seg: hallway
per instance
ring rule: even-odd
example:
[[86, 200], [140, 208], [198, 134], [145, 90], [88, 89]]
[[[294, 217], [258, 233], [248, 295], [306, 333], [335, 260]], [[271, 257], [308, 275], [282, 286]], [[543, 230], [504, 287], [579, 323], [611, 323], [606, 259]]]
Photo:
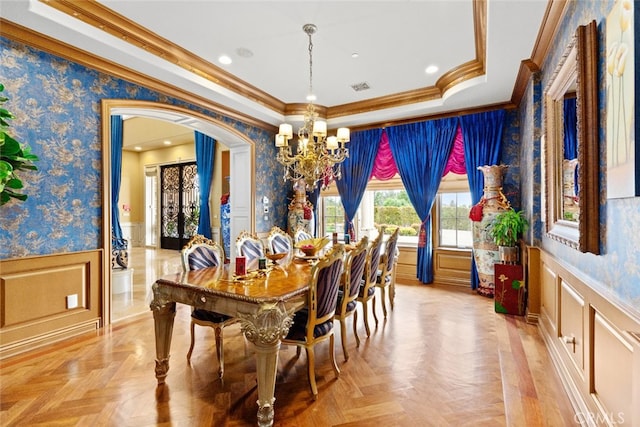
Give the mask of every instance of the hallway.
[[129, 250], [129, 268], [133, 269], [133, 285], [131, 291], [112, 294], [112, 319], [115, 322], [143, 313], [149, 312], [149, 302], [148, 295], [155, 280], [164, 275], [181, 271], [182, 267], [179, 251], [163, 249], [158, 250], [141, 247], [134, 247]]

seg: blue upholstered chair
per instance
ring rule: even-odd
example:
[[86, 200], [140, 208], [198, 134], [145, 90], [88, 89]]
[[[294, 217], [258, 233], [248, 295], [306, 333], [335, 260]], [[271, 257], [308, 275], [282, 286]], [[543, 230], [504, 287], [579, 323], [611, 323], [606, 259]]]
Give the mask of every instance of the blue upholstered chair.
[[267, 238], [268, 245], [266, 249], [270, 250], [272, 254], [284, 253], [288, 254], [281, 260], [277, 263], [286, 263], [292, 260], [294, 245], [291, 236], [275, 225], [271, 230]]
[[385, 300], [386, 298], [386, 291], [388, 290], [390, 305], [393, 310], [393, 299], [395, 291], [394, 269], [396, 264], [397, 257], [396, 254], [399, 232], [399, 228], [396, 228], [387, 241], [385, 245], [384, 253], [381, 255], [380, 262], [380, 270], [377, 271], [376, 286], [381, 290], [381, 301], [384, 317], [387, 318], [387, 312]]
[[282, 341], [283, 345], [297, 345], [297, 357], [302, 347], [306, 350], [308, 375], [313, 396], [316, 400], [318, 394], [315, 376], [315, 360], [314, 349], [315, 345], [329, 339], [329, 356], [337, 377], [340, 373], [335, 358], [334, 313], [335, 314], [341, 275], [343, 270], [344, 245], [339, 244], [333, 246], [328, 253], [312, 266], [310, 287], [307, 297], [307, 306], [295, 314], [292, 324], [287, 335]]
[[[183, 268], [185, 271], [194, 270], [210, 267], [223, 266], [225, 259], [224, 250], [218, 244], [207, 238], [201, 235], [195, 235], [184, 247], [181, 252]], [[187, 360], [190, 361], [195, 341], [195, 325], [206, 326], [213, 328], [215, 332], [216, 352], [219, 363], [218, 375], [222, 379], [224, 371], [223, 328], [237, 322], [239, 319], [218, 313], [202, 309], [194, 309], [191, 314], [191, 340], [190, 347], [187, 354]]]
[[[366, 332], [368, 337], [370, 336], [370, 329], [368, 319], [369, 305], [369, 301], [373, 300], [371, 304], [375, 305], [375, 297], [377, 272], [380, 258], [383, 239], [383, 230], [380, 230], [379, 234], [371, 243], [367, 252], [367, 256], [366, 260], [364, 278], [361, 282], [360, 289], [356, 301], [362, 304], [363, 317]], [[374, 309], [372, 309], [376, 325], [379, 323]], [[359, 338], [355, 329], [356, 340], [359, 346]], [[354, 319], [354, 329], [355, 327], [355, 318]]]
[[314, 237], [308, 232], [307, 232], [305, 228], [301, 227], [299, 227], [294, 233], [294, 240], [296, 244], [302, 240], [311, 239]]
[[263, 242], [255, 235], [245, 230], [243, 230], [236, 239], [236, 248], [237, 254], [246, 258], [246, 263], [247, 269], [256, 269], [258, 266], [258, 259], [265, 256], [265, 251]]
[[[349, 357], [346, 342], [346, 319], [353, 315], [353, 327], [355, 336], [357, 337], [356, 325], [357, 321], [357, 299], [366, 266], [366, 261], [368, 245], [368, 239], [365, 235], [357, 244], [355, 248], [348, 253], [344, 265], [344, 273], [341, 280], [341, 289], [338, 294], [338, 300], [334, 320], [340, 321], [342, 346], [345, 362]], [[359, 338], [357, 338], [357, 344], [359, 347]]]

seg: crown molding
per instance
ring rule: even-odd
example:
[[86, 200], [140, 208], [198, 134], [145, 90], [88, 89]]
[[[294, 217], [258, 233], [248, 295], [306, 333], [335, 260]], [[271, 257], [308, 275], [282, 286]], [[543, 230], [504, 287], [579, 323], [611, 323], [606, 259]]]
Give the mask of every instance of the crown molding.
[[[238, 94], [286, 116], [302, 114], [300, 104], [286, 104], [272, 96], [254, 87], [216, 66], [192, 54], [181, 47], [163, 38], [97, 2], [65, 0], [38, 0], [49, 6], [132, 44]], [[404, 106], [410, 104], [440, 99], [447, 90], [460, 83], [485, 74], [486, 50], [487, 0], [474, 0], [473, 6], [476, 58], [446, 72], [433, 86], [331, 107], [316, 106], [320, 116], [328, 119], [384, 109]]]
[[548, 0], [547, 6], [539, 32], [538, 36], [534, 45], [533, 51], [530, 59], [536, 64], [539, 69], [543, 68], [544, 63], [547, 59], [549, 50], [555, 37], [560, 24], [570, 4], [570, 0]]
[[163, 94], [216, 112], [225, 116], [268, 131], [273, 132], [277, 129], [272, 125], [209, 100], [205, 98], [185, 91], [179, 88], [130, 69], [119, 64], [104, 59], [75, 47], [46, 36], [33, 30], [0, 18], [0, 35], [51, 54], [128, 81], [151, 89]]
[[539, 32], [530, 59], [522, 60], [519, 71], [512, 94], [511, 103], [515, 105], [519, 105], [532, 75], [542, 69], [542, 65], [546, 61], [551, 44], [555, 37], [559, 25], [566, 12], [569, 2], [565, 0], [549, 0], [547, 6]]
[[283, 111], [284, 103], [265, 92], [236, 77], [224, 70], [197, 56], [178, 45], [164, 38], [95, 1], [59, 0], [39, 0], [43, 3], [114, 36], [197, 75], [226, 88], [246, 98], [259, 103], [275, 111]]
[[486, 32], [487, 20], [486, 16], [487, 6], [487, 0], [476, 0], [473, 5], [475, 44], [476, 58], [449, 70], [440, 77], [434, 86], [399, 93], [352, 103], [329, 107], [327, 112], [328, 118], [332, 118], [353, 115], [372, 111], [441, 99], [446, 91], [463, 82], [486, 74]]
[[[252, 86], [210, 63], [192, 55], [179, 46], [173, 44], [109, 9], [97, 2], [79, 2], [68, 0], [39, 0], [44, 3], [113, 35], [258, 103], [284, 116], [303, 115], [307, 105], [302, 103], [286, 104]], [[159, 92], [214, 111], [229, 117], [269, 131], [275, 131], [275, 126], [207, 99], [102, 58], [0, 18], [0, 34], [47, 52], [152, 89]], [[319, 116], [330, 119], [440, 99], [450, 89], [463, 82], [486, 74], [487, 0], [476, 0], [473, 5], [476, 58], [448, 71], [433, 86], [331, 107], [315, 105]], [[463, 111], [474, 112], [502, 108], [513, 108], [519, 104], [532, 74], [540, 69], [547, 55], [558, 26], [568, 7], [568, 0], [549, 0], [542, 24], [530, 59], [522, 61], [510, 102], [468, 110], [402, 119], [390, 122], [371, 123], [358, 128], [381, 127], [447, 116], [461, 115]]]

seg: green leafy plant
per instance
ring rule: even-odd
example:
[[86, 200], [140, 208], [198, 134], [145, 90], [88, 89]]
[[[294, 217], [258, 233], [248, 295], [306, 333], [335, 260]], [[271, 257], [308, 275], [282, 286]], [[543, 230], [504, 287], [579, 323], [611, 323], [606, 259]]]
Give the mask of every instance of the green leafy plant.
[[[32, 163], [39, 160], [37, 156], [31, 153], [30, 147], [24, 146], [9, 135], [7, 132], [9, 125], [8, 121], [15, 118], [11, 112], [1, 106], [9, 99], [0, 95], [0, 205], [3, 205], [13, 198], [23, 201], [27, 200], [27, 195], [17, 191], [23, 189], [23, 183], [15, 171], [24, 170], [37, 170], [37, 167]], [[0, 84], [0, 93], [4, 91], [4, 85]]]
[[516, 211], [512, 208], [509, 209], [497, 215], [492, 222], [490, 226], [489, 234], [493, 239], [497, 246], [516, 246], [516, 244], [521, 235], [528, 229], [529, 224], [522, 211]]

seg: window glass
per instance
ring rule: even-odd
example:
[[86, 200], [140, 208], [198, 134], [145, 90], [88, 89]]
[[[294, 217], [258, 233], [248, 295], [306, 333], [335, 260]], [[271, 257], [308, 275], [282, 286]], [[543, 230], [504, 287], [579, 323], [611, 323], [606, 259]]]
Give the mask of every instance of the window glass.
[[385, 234], [391, 234], [396, 228], [400, 228], [399, 235], [399, 241], [406, 242], [418, 242], [418, 233], [421, 222], [410, 201], [406, 190], [402, 189], [394, 189], [392, 190], [378, 190], [373, 192], [374, 223], [376, 227], [385, 226]]
[[345, 216], [343, 207], [339, 196], [325, 196], [323, 199], [323, 217], [324, 235], [335, 233], [336, 232], [340, 235], [344, 233], [344, 220]]
[[439, 209], [438, 215], [439, 221], [439, 245], [443, 247], [468, 248], [472, 248], [472, 241], [471, 222], [469, 218], [469, 211], [471, 207], [471, 194], [467, 192], [463, 193], [441, 193], [439, 196], [439, 201], [438, 205]]

